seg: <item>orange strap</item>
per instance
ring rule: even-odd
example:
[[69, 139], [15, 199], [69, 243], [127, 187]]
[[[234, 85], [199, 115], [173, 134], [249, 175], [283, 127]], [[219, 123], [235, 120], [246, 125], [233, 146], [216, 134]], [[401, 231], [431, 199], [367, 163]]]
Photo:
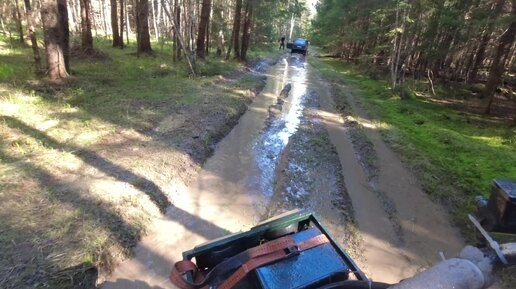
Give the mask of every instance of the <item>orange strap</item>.
[[[257, 268], [274, 262], [280, 260], [296, 255], [300, 252], [329, 242], [328, 238], [324, 235], [321, 234], [298, 244], [293, 248], [284, 248], [280, 250], [275, 251], [269, 254], [264, 255], [251, 259], [243, 265], [218, 287], [218, 289], [231, 289], [251, 271]], [[288, 251], [284, 249], [290, 249]]]
[[[259, 246], [251, 248], [244, 252], [247, 261], [240, 266], [230, 277], [221, 284], [220, 289], [230, 289], [233, 287], [251, 271], [261, 266], [296, 255], [300, 252], [329, 242], [328, 238], [321, 234], [298, 244], [289, 236], [287, 236], [270, 241]], [[208, 273], [206, 277], [201, 277], [197, 266], [189, 260], [183, 260], [175, 263], [171, 271], [170, 278], [172, 283], [182, 289], [197, 289], [207, 286], [212, 276]], [[186, 272], [192, 272], [195, 280], [192, 282], [187, 281], [183, 276]], [[224, 266], [226, 260], [216, 266]], [[209, 272], [219, 271], [214, 268]]]

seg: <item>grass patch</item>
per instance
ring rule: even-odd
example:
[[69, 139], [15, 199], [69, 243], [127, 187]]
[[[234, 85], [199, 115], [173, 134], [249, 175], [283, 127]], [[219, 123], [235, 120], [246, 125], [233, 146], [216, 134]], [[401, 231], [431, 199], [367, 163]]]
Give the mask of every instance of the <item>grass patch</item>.
[[[516, 146], [513, 140], [516, 134], [516, 130], [496, 119], [449, 108], [430, 101], [429, 96], [424, 94], [404, 99], [392, 94], [386, 81], [369, 79], [352, 66], [333, 59], [325, 59], [313, 63], [324, 76], [337, 83], [349, 84], [360, 89], [360, 99], [367, 106], [371, 116], [381, 123], [382, 132], [389, 142], [416, 171], [426, 191], [431, 195], [443, 201], [451, 208], [455, 219], [462, 229], [469, 228], [469, 223], [466, 219], [466, 214], [473, 211], [474, 195], [489, 195], [492, 178], [516, 178]], [[345, 98], [347, 92], [341, 92], [337, 98]]]
[[111, 48], [109, 40], [96, 39], [96, 48], [108, 56], [102, 59], [72, 58], [72, 79], [62, 83], [52, 83], [32, 76], [32, 50], [27, 47], [12, 47], [0, 37], [0, 247], [0, 288], [91, 288], [98, 274], [106, 274], [121, 256], [128, 256], [152, 218], [158, 216], [169, 203], [175, 180], [188, 182], [209, 155], [214, 144], [228, 132], [252, 100], [254, 94], [263, 84], [263, 78], [245, 73], [243, 64], [212, 57], [199, 64], [201, 77], [190, 79], [187, 64], [171, 62], [169, 43], [152, 56], [136, 58], [133, 44], [123, 49]]

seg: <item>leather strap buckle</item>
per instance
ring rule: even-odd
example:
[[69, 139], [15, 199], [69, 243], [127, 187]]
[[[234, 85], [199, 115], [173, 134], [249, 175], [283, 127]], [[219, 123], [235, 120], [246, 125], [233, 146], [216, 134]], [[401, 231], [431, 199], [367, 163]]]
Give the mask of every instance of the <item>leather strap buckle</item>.
[[296, 245], [292, 246], [290, 246], [284, 249], [285, 253], [286, 253], [286, 257], [290, 257], [295, 256], [300, 254], [300, 251], [298, 246]]

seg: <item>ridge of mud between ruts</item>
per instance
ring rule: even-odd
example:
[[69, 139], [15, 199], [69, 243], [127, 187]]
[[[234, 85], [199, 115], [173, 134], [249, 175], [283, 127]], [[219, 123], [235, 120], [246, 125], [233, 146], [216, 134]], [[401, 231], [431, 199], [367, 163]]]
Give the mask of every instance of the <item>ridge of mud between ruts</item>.
[[[341, 167], [336, 150], [330, 139], [327, 131], [318, 111], [320, 110], [319, 95], [314, 89], [309, 88], [301, 100], [303, 109], [298, 129], [289, 139], [288, 143], [281, 153], [276, 170], [276, 176], [270, 204], [262, 219], [266, 219], [290, 210], [302, 208], [316, 212], [323, 223], [327, 225], [338, 242], [344, 246], [354, 259], [360, 259], [360, 237], [355, 223], [350, 199], [347, 193]], [[289, 82], [283, 89], [277, 99], [277, 103], [269, 107], [269, 117], [266, 122], [269, 126], [277, 119], [293, 85]]]

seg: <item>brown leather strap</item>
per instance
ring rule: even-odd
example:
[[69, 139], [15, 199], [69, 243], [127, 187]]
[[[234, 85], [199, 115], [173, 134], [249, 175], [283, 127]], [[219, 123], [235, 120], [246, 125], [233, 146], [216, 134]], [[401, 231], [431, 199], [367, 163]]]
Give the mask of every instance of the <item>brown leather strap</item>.
[[[239, 267], [219, 288], [222, 289], [229, 289], [233, 287], [251, 271], [256, 268], [295, 255], [301, 251], [321, 245], [329, 242], [328, 238], [321, 234], [298, 244], [289, 236], [276, 239], [250, 249], [240, 254], [238, 254], [240, 258], [244, 255], [246, 261], [242, 263]], [[200, 276], [197, 266], [189, 260], [182, 260], [174, 264], [169, 277], [173, 284], [182, 289], [196, 289], [204, 287], [208, 284], [211, 272], [216, 271], [214, 267], [206, 277]], [[183, 276], [186, 272], [192, 272], [194, 282], [187, 281]], [[217, 265], [216, 267], [224, 266], [229, 259]]]
[[182, 289], [195, 289], [199, 288], [201, 284], [190, 283], [182, 277], [186, 272], [192, 271], [192, 273], [195, 277], [198, 273], [198, 268], [194, 263], [189, 260], [183, 260], [175, 263], [172, 269], [169, 277], [172, 283]]
[[[214, 267], [210, 271], [206, 276], [200, 276], [197, 266], [192, 262], [188, 260], [179, 261], [174, 264], [169, 277], [172, 283], [182, 289], [198, 289], [206, 286], [215, 275], [238, 268], [251, 259], [276, 251], [291, 247], [296, 245], [293, 239], [289, 236], [285, 236], [265, 243], [261, 245], [251, 248], [237, 255], [225, 260]], [[182, 277], [182, 276], [189, 272], [191, 272], [195, 282], [191, 282]]]
[[297, 253], [329, 242], [328, 238], [324, 235], [321, 234], [298, 244], [293, 248], [296, 251], [287, 251], [288, 247], [282, 248], [284, 249], [274, 251], [274, 252], [257, 257], [250, 260], [243, 265], [236, 271], [217, 288], [220, 289], [231, 289], [251, 271], [257, 268], [274, 262], [283, 259], [287, 258]]

